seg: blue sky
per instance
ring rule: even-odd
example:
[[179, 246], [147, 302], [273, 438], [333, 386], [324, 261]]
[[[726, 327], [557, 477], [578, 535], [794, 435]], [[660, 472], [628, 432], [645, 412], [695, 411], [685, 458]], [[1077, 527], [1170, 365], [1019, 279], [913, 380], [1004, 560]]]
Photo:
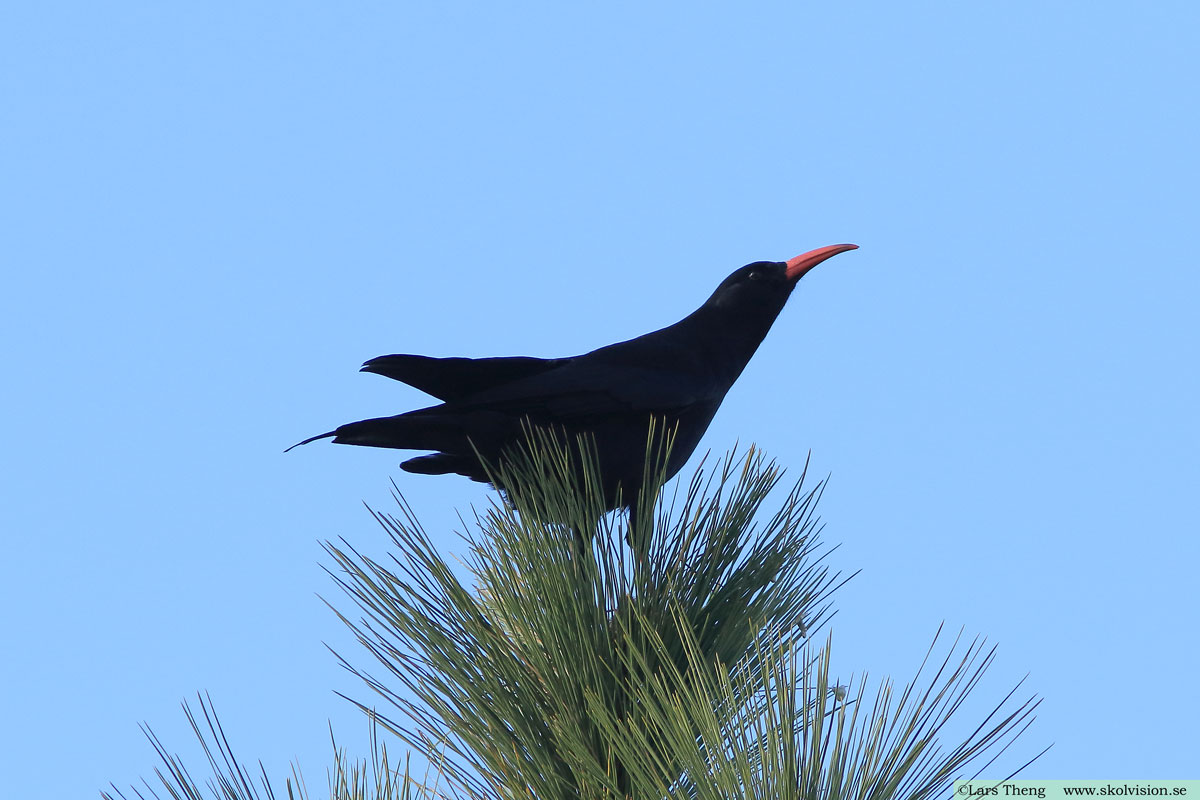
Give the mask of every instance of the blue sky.
[[325, 574], [318, 541], [340, 536], [377, 553], [385, 541], [360, 502], [387, 510], [392, 478], [452, 551], [458, 511], [487, 501], [487, 491], [465, 480], [405, 475], [397, 453], [318, 444], [283, 455], [284, 446], [345, 421], [407, 410], [427, 402], [417, 391], [355, 370], [364, 359], [393, 351], [443, 355], [570, 355], [663, 326], [693, 310], [734, 267], [847, 240], [862, 245], [808, 275], [713, 423], [700, 451], [754, 442], [797, 474], [810, 449], [814, 474], [833, 476], [822, 507], [834, 567], [864, 571], [839, 593], [832, 628], [841, 671], [907, 679], [940, 622], [999, 643], [999, 658], [978, 696], [997, 700], [1018, 678], [1046, 699], [1021, 753], [1056, 743], [1028, 777], [1195, 777], [1198, 458], [1197, 65], [1200, 13], [1194, 4], [712, 4], [204, 4], [9, 4], [0, 14], [4, 146], [0, 151], [6, 442], [0, 456], [5, 557], [0, 761], [12, 797], [85, 796], [112, 781], [124, 787], [156, 766], [137, 724], [145, 720], [176, 750], [195, 753], [178, 702], [209, 690], [238, 752], [281, 775], [294, 757], [318, 787], [330, 758], [327, 721], [352, 752], [365, 741], [365, 723], [333, 690], [368, 697], [324, 647], [358, 655], [318, 594], [348, 609]]

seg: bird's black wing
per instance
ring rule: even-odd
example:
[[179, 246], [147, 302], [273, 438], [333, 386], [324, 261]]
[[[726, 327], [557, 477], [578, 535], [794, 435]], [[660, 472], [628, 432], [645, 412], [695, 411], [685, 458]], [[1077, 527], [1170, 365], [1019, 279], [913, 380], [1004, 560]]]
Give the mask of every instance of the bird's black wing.
[[532, 357], [462, 358], [436, 358], [417, 355], [396, 354], [382, 356], [369, 360], [362, 366], [361, 371], [378, 374], [405, 383], [444, 401], [451, 402], [475, 395], [496, 387], [530, 378], [568, 363], [571, 358], [545, 359]]
[[720, 399], [727, 387], [717, 385], [706, 376], [667, 368], [653, 368], [636, 365], [599, 363], [583, 355], [555, 370], [533, 375], [525, 379], [491, 388], [452, 405], [455, 411], [478, 409], [518, 415], [531, 414], [536, 417], [547, 417], [561, 421], [632, 412], [666, 412]]

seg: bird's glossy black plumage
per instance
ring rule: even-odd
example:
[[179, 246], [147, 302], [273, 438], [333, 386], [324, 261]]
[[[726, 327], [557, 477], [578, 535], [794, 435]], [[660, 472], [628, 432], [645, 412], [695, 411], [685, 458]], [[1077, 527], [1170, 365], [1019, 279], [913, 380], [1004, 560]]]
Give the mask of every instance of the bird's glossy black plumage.
[[397, 415], [349, 423], [300, 443], [331, 437], [336, 443], [434, 452], [407, 460], [400, 466], [407, 471], [424, 474], [456, 473], [483, 482], [490, 478], [479, 458], [496, 465], [524, 441], [529, 424], [569, 436], [568, 442], [581, 433], [593, 438], [609, 507], [616, 507], [619, 486], [627, 504], [642, 483], [649, 426], [654, 419], [658, 429], [674, 431], [674, 442], [665, 468], [666, 478], [675, 475], [695, 449], [726, 394], [767, 333], [802, 275], [821, 261], [856, 246], [834, 244], [784, 262], [757, 262], [740, 268], [723, 281], [703, 306], [672, 326], [575, 357], [548, 359], [525, 357], [491, 358], [433, 358], [415, 355], [386, 355], [368, 361], [361, 369], [404, 382], [442, 400], [441, 404]]

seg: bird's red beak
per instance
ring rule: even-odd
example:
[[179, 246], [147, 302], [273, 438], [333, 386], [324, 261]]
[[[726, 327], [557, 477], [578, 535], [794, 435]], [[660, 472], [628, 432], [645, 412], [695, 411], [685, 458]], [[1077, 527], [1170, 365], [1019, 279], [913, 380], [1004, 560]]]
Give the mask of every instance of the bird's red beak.
[[786, 277], [794, 282], [820, 263], [837, 254], [859, 248], [854, 244], [837, 244], [816, 249], [795, 257], [787, 261]]

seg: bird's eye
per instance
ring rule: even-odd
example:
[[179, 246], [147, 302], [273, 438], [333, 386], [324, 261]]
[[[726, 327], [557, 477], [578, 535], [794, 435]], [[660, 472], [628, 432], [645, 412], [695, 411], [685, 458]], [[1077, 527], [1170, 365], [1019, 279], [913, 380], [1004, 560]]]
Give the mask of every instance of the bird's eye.
[[765, 276], [762, 272], [758, 270], [753, 270], [748, 273], [748, 278], [753, 281], [761, 280]]

